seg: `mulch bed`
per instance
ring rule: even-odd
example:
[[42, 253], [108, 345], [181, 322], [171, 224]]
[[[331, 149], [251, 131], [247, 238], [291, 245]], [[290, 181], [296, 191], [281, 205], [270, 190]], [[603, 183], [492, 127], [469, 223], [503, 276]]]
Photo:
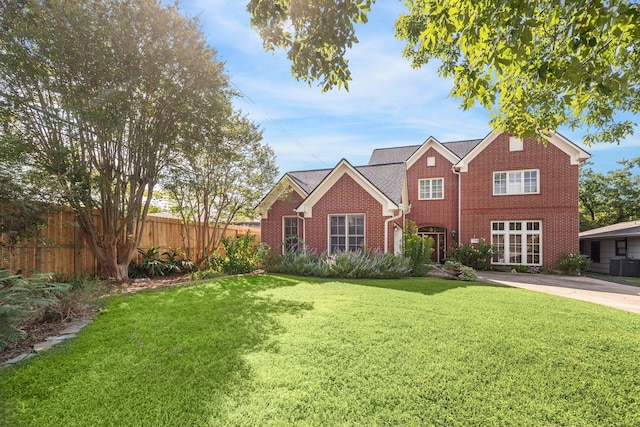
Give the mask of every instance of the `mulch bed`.
[[[5, 348], [0, 354], [0, 363], [18, 356], [22, 354], [31, 352], [35, 344], [45, 341], [46, 338], [57, 335], [69, 325], [69, 319], [64, 320], [43, 322], [32, 322], [22, 325], [21, 329], [27, 333], [26, 337], [16, 342], [8, 342]], [[161, 277], [151, 279], [137, 280], [120, 284], [114, 284], [110, 295], [135, 292], [152, 289], [157, 289], [169, 286], [186, 283], [190, 281], [188, 275], [173, 275], [175, 276]], [[82, 319], [90, 319], [96, 315], [96, 310], [86, 309], [82, 315]], [[81, 320], [79, 319], [70, 319], [73, 320]]]

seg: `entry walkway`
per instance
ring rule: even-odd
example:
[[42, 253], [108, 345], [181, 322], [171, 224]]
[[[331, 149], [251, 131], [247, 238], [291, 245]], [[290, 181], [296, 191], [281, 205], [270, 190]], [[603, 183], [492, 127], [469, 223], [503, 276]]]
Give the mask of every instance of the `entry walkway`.
[[478, 279], [510, 286], [532, 290], [604, 305], [640, 314], [640, 287], [619, 284], [589, 277], [517, 273], [508, 273], [488, 271], [477, 271]]

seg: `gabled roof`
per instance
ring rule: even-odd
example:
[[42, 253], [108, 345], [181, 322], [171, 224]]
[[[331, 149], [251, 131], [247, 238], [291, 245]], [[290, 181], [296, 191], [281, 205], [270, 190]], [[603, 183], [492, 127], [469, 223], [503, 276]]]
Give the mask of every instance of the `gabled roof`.
[[300, 183], [300, 181], [296, 179], [289, 174], [285, 174], [271, 190], [263, 198], [256, 207], [260, 216], [265, 219], [268, 218], [268, 211], [273, 204], [277, 200], [285, 194], [285, 189], [290, 188], [304, 199], [310, 193]]
[[[572, 165], [577, 165], [591, 157], [589, 153], [556, 132], [554, 132], [547, 138], [547, 142], [555, 146], [568, 155]], [[490, 144], [499, 136], [504, 132], [497, 130], [491, 133], [481, 140], [466, 153], [456, 165], [456, 169], [463, 172], [467, 172], [468, 164]]]
[[433, 138], [428, 138], [424, 144], [407, 146], [386, 148], [374, 149], [372, 154], [368, 163], [369, 165], [400, 162], [405, 162], [415, 153], [428, 142], [432, 139], [437, 142], [443, 147], [446, 148], [459, 158], [466, 156], [482, 139], [455, 141], [440, 143]]
[[304, 212], [305, 217], [312, 217], [312, 208], [334, 184], [344, 175], [348, 175], [353, 179], [373, 197], [381, 203], [383, 216], [392, 215], [393, 211], [398, 209], [401, 203], [405, 176], [405, 166], [404, 162], [378, 165], [369, 165], [357, 167], [352, 166], [347, 160], [342, 159], [309, 194], [296, 210], [298, 212]]
[[397, 204], [402, 203], [402, 194], [405, 166], [403, 162], [377, 165], [367, 165], [354, 168], [366, 178], [379, 190], [392, 201]]
[[592, 239], [626, 237], [640, 237], [640, 220], [625, 222], [598, 228], [579, 233], [580, 239]]
[[311, 193], [324, 178], [330, 173], [332, 169], [321, 169], [317, 170], [313, 170], [299, 171], [290, 172], [286, 173], [289, 177], [301, 187], [307, 194]]

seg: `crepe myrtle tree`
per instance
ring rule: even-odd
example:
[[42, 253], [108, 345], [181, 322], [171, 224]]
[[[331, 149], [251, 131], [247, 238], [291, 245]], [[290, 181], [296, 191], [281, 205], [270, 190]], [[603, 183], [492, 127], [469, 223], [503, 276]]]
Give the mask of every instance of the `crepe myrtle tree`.
[[[184, 229], [183, 238], [188, 249], [188, 256], [197, 263], [201, 263], [216, 250], [227, 227], [238, 218], [255, 218], [254, 208], [266, 192], [274, 185], [278, 172], [275, 161], [275, 155], [270, 146], [262, 142], [262, 131], [246, 117], [229, 110], [217, 117], [221, 126], [211, 127], [182, 144], [179, 158], [175, 160], [161, 186], [169, 192], [173, 210], [181, 217]], [[210, 225], [205, 228], [199, 224]]]
[[[396, 20], [396, 37], [407, 42], [403, 54], [417, 69], [437, 59], [439, 75], [453, 81], [452, 96], [460, 99], [462, 108], [468, 109], [477, 103], [490, 111], [493, 128], [512, 132], [521, 137], [543, 137], [562, 126], [587, 128], [585, 143], [620, 140], [633, 133], [635, 124], [628, 118], [640, 110], [640, 5], [636, 0], [405, 0], [405, 12]], [[375, 4], [375, 0], [312, 0], [308, 1], [282, 0], [275, 1], [251, 0], [247, 5], [252, 24], [259, 32], [267, 50], [281, 48], [288, 52], [293, 77], [310, 83], [317, 82], [323, 91], [348, 86], [351, 76], [347, 56], [348, 49], [357, 43], [356, 24], [367, 23], [367, 14]]]
[[154, 189], [162, 173], [173, 158], [180, 141], [188, 139], [195, 128], [213, 125], [207, 118], [208, 114], [229, 102], [227, 79], [213, 49], [207, 46], [196, 21], [181, 16], [175, 6], [167, 6], [157, 0], [90, 0], [82, 2], [67, 2], [28, 0], [0, 0], [0, 116], [4, 132], [12, 137], [24, 155], [25, 166], [52, 176], [63, 201], [76, 211], [78, 224], [89, 247], [97, 259], [105, 276], [121, 280], [127, 277], [128, 266], [141, 240]]

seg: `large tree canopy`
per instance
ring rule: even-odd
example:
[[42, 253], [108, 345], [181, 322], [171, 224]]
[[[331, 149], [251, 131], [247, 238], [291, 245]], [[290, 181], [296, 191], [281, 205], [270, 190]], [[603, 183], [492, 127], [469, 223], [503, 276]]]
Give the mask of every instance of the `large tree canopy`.
[[[126, 278], [128, 265], [140, 241], [153, 192], [162, 171], [176, 155], [180, 141], [188, 139], [202, 128], [216, 125], [208, 119], [214, 112], [230, 103], [230, 93], [222, 64], [215, 59], [215, 51], [207, 46], [196, 22], [182, 17], [174, 7], [167, 7], [155, 0], [96, 0], [84, 1], [0, 0], [0, 122], [3, 126], [3, 138], [10, 141], [22, 155], [26, 165], [53, 177], [63, 198], [77, 213], [77, 220], [89, 245], [106, 275], [120, 279]], [[101, 212], [99, 221], [94, 214], [95, 209]]]
[[606, 174], [598, 173], [587, 167], [581, 170], [580, 183], [580, 193], [581, 231], [614, 224], [621, 222], [640, 219], [640, 174], [640, 157], [634, 159], [618, 161], [620, 168]]
[[180, 215], [184, 229], [183, 238], [188, 248], [188, 257], [200, 264], [216, 250], [227, 227], [236, 219], [253, 219], [255, 206], [276, 180], [278, 171], [275, 162], [275, 155], [272, 148], [262, 142], [262, 132], [247, 118], [229, 110], [225, 112], [221, 111], [218, 118], [221, 125], [207, 129], [182, 144], [180, 156], [172, 165], [162, 184], [169, 193], [174, 211]]
[[[460, 99], [465, 110], [477, 103], [491, 111], [493, 128], [514, 132], [523, 137], [542, 137], [562, 126], [587, 129], [585, 143], [619, 141], [633, 132], [635, 123], [619, 114], [640, 112], [640, 4], [628, 0], [405, 0], [406, 11], [396, 22], [396, 36], [406, 42], [405, 55], [416, 68], [438, 59], [440, 76], [454, 79], [451, 95]], [[295, 78], [311, 83], [317, 80], [324, 91], [346, 85], [351, 78], [346, 57], [347, 49], [357, 42], [355, 24], [367, 22], [367, 15], [376, 0], [315, 0], [302, 2], [291, 0], [251, 0], [248, 5], [252, 25], [258, 29], [267, 49], [281, 48], [287, 51]]]

